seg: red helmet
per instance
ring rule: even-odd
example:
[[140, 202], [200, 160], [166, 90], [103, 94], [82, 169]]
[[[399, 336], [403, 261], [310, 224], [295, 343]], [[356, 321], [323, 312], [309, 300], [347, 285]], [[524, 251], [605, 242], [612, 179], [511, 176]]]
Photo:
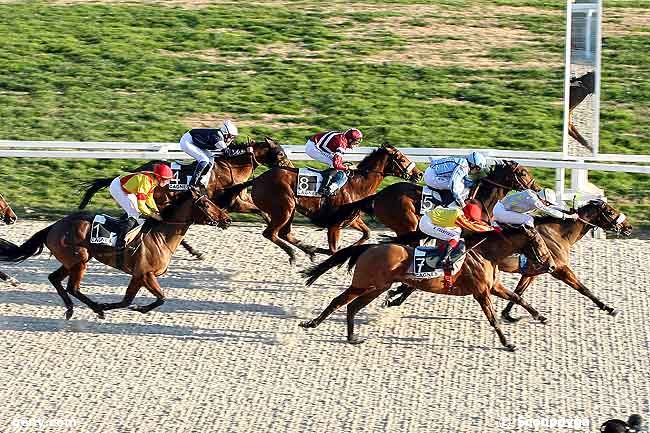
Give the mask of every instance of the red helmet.
[[359, 142], [363, 139], [363, 135], [360, 130], [359, 130], [355, 128], [352, 128], [347, 130], [344, 134], [344, 135], [349, 142], [355, 142], [353, 141]]
[[482, 221], [482, 210], [480, 205], [475, 203], [470, 202], [466, 204], [463, 210], [465, 217], [471, 220], [476, 221]]
[[153, 170], [154, 174], [160, 178], [165, 179], [171, 179], [173, 178], [173, 174], [171, 169], [168, 165], [164, 164], [155, 164]]

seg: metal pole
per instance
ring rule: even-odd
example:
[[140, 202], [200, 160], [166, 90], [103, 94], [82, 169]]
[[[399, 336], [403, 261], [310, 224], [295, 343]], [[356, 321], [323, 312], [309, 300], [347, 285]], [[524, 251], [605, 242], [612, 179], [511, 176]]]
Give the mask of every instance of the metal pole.
[[571, 40], [572, 0], [567, 0], [566, 15], [566, 26], [565, 49], [565, 68], [564, 91], [564, 107], [563, 130], [563, 136], [562, 140], [563, 146], [563, 156], [565, 157], [569, 156], [569, 137], [568, 133], [569, 115], [570, 91], [571, 55]]

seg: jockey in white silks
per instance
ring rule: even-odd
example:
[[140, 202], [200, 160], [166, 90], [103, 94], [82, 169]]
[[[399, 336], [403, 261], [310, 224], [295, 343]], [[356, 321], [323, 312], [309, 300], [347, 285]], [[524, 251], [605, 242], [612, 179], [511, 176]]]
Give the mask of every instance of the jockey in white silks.
[[473, 152], [465, 157], [453, 157], [443, 158], [431, 161], [430, 165], [426, 170], [424, 174], [424, 182], [431, 188], [441, 190], [450, 190], [458, 207], [463, 208], [471, 187], [474, 185], [474, 181], [470, 176], [475, 175], [484, 170], [486, 170], [489, 165], [487, 158], [482, 154], [478, 152]]
[[223, 154], [227, 147], [235, 140], [238, 135], [238, 130], [234, 123], [230, 120], [225, 120], [222, 126], [218, 129], [212, 128], [199, 128], [191, 129], [182, 136], [180, 140], [180, 146], [183, 151], [194, 158], [197, 162], [190, 186], [198, 186], [201, 182], [202, 178], [212, 170], [213, 162], [214, 157]]
[[[526, 230], [530, 237], [535, 237], [544, 242], [535, 228], [534, 221], [534, 216], [549, 216], [563, 220], [568, 219], [574, 220], [578, 218], [578, 214], [570, 214], [564, 211], [562, 207], [558, 205], [556, 195], [554, 190], [548, 188], [544, 188], [538, 193], [529, 189], [522, 191], [516, 191], [510, 193], [495, 205], [493, 213], [495, 222], [516, 225], [520, 225]], [[544, 269], [531, 267], [529, 274], [541, 272]], [[549, 257], [548, 263], [544, 264], [546, 267], [553, 266], [552, 259]]]

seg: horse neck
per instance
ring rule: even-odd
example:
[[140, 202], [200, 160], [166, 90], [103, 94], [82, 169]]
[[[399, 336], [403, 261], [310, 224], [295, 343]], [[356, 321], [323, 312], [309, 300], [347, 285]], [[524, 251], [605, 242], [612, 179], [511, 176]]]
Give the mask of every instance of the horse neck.
[[485, 188], [481, 191], [480, 189], [476, 197], [483, 205], [486, 211], [490, 214], [489, 217], [491, 218], [491, 214], [497, 202], [505, 197], [508, 191], [498, 186], [492, 184], [486, 183], [479, 183], [479, 188]]
[[[235, 183], [240, 183], [249, 178], [253, 171], [252, 163], [249, 156], [245, 155], [241, 155], [229, 160], [217, 160], [212, 169], [212, 174], [213, 188], [221, 188], [225, 186], [229, 186]], [[238, 162], [234, 165], [232, 161], [239, 161], [241, 157], [241, 163]], [[248, 158], [248, 160], [244, 160], [244, 156]]]
[[193, 200], [189, 199], [177, 207], [171, 215], [166, 220], [161, 222], [151, 230], [151, 234], [159, 236], [161, 240], [173, 253], [183, 239], [189, 228], [192, 223], [191, 216], [191, 212], [193, 204]]
[[384, 171], [385, 167], [388, 162], [388, 154], [383, 159], [370, 162], [369, 166], [358, 169], [352, 178], [350, 183], [354, 193], [359, 197], [365, 197], [375, 192], [385, 177]]

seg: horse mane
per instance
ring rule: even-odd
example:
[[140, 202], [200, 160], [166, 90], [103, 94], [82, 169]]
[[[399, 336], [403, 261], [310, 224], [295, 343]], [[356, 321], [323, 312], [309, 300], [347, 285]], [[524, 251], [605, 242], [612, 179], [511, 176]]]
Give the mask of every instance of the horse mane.
[[374, 150], [359, 162], [357, 166], [357, 171], [361, 171], [368, 170], [370, 162], [374, 160], [377, 156], [381, 156], [384, 154], [388, 155], [388, 149], [382, 146]]

